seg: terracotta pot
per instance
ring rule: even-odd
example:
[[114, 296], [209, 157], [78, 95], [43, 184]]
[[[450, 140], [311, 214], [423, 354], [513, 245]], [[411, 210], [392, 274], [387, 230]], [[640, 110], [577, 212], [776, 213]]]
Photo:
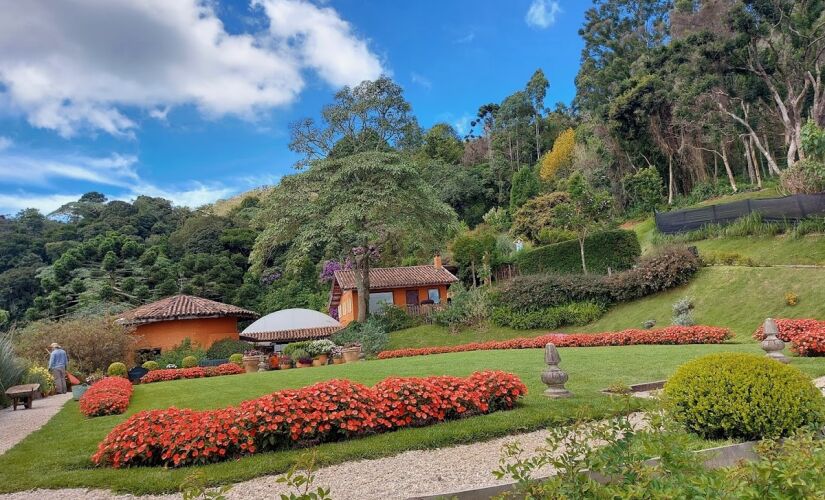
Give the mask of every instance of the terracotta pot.
[[354, 362], [358, 361], [360, 359], [361, 347], [350, 347], [352, 348], [347, 348], [343, 350], [343, 358], [347, 363]]
[[282, 363], [278, 366], [280, 370], [284, 370], [292, 368], [292, 365], [289, 363]]
[[274, 370], [279, 368], [279, 360], [278, 356], [272, 356], [269, 358], [269, 362], [270, 368]]
[[243, 366], [246, 373], [254, 373], [258, 371], [258, 366], [260, 362], [260, 356], [243, 356]]
[[313, 366], [312, 363], [313, 362], [306, 363], [298, 362], [297, 364], [297, 368], [307, 368]]
[[337, 364], [336, 365], [345, 363], [345, 361], [343, 357], [337, 357], [333, 358], [333, 364]]
[[328, 364], [329, 359], [329, 355], [327, 354], [320, 354], [322, 355], [318, 355], [315, 359], [319, 361], [320, 361], [321, 365], [325, 365]]
[[314, 358], [312, 362], [312, 366], [315, 367], [323, 366], [324, 364], [320, 358]]

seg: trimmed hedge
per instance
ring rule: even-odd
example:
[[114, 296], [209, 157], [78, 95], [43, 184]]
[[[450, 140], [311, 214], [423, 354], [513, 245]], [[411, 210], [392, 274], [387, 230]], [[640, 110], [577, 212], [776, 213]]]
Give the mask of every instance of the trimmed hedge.
[[536, 311], [573, 302], [589, 302], [607, 306], [614, 303], [636, 299], [685, 284], [697, 273], [701, 266], [701, 262], [695, 253], [685, 247], [672, 247], [663, 250], [659, 253], [643, 258], [636, 267], [608, 276], [584, 275], [543, 275], [521, 276], [509, 281], [498, 294], [498, 302], [504, 306], [516, 311]]
[[664, 392], [668, 406], [674, 417], [693, 432], [706, 438], [740, 438], [750, 440], [788, 436], [802, 427], [820, 428], [825, 421], [825, 400], [807, 376], [797, 369], [762, 356], [734, 353], [721, 353], [702, 357], [682, 365], [665, 385]]
[[113, 429], [100, 444], [92, 459], [95, 464], [115, 467], [160, 465], [170, 467], [203, 464], [229, 460], [258, 452], [346, 439], [408, 427], [430, 425], [438, 422], [510, 409], [528, 390], [516, 375], [499, 371], [475, 372], [467, 378], [437, 376], [422, 378], [388, 378], [371, 388], [346, 380], [329, 380], [299, 389], [283, 390], [227, 408], [202, 411], [172, 408], [137, 413]]
[[197, 367], [185, 368], [163, 369], [151, 371], [142, 377], [140, 383], [145, 384], [166, 381], [185, 379], [201, 378], [217, 376], [243, 374], [245, 370], [235, 363], [226, 363], [215, 367]]
[[[641, 255], [641, 248], [635, 232], [626, 230], [612, 230], [593, 234], [585, 239], [585, 257], [589, 271], [598, 274], [605, 274], [608, 268], [614, 271], [619, 271], [631, 268]], [[539, 247], [520, 252], [515, 259], [521, 273], [526, 275], [544, 273], [577, 274], [582, 272], [581, 265], [580, 248], [577, 240], [573, 240]]]
[[497, 325], [523, 330], [544, 328], [552, 329], [567, 325], [582, 326], [594, 321], [602, 316], [605, 311], [605, 307], [599, 304], [588, 302], [567, 304], [534, 311], [516, 311], [507, 307], [498, 307], [493, 310], [491, 317], [492, 322]]

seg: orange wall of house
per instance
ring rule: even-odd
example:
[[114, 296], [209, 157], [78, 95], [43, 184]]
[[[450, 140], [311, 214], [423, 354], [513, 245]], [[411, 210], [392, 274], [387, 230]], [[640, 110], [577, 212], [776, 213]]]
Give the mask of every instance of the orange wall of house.
[[[345, 325], [357, 319], [358, 313], [357, 291], [352, 290], [343, 292], [341, 298], [339, 312], [339, 322]], [[393, 297], [393, 304], [400, 306], [406, 305], [406, 292], [416, 288], [398, 288], [392, 289]], [[429, 298], [428, 291], [431, 287], [417, 288], [418, 292], [419, 303]], [[441, 285], [434, 288], [438, 288], [441, 302], [447, 301], [447, 285]], [[376, 293], [385, 292], [390, 290], [371, 290], [371, 293]], [[344, 305], [345, 303], [352, 304], [349, 309]], [[340, 312], [348, 310], [352, 312]]]
[[214, 342], [225, 339], [239, 340], [239, 336], [237, 328], [237, 318], [207, 318], [203, 319], [180, 320], [151, 323], [137, 326], [134, 334], [139, 337], [137, 348], [158, 348], [165, 350], [180, 344], [186, 338], [190, 338], [193, 343], [208, 349]]

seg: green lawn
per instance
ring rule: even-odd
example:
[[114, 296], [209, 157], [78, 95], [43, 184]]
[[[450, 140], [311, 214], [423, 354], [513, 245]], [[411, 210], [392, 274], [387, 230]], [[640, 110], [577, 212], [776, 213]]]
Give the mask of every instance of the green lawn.
[[[71, 402], [42, 429], [34, 433], [0, 458], [0, 493], [36, 488], [93, 487], [143, 494], [173, 491], [193, 469], [138, 468], [118, 470], [93, 467], [89, 459], [97, 444], [112, 427], [136, 411], [173, 406], [202, 409], [222, 407], [283, 388], [296, 387], [331, 378], [346, 378], [371, 384], [391, 375], [401, 376], [442, 374], [463, 375], [482, 369], [502, 369], [519, 374], [531, 392], [515, 410], [441, 424], [317, 446], [320, 465], [390, 455], [406, 450], [430, 448], [481, 440], [577, 419], [593, 419], [631, 409], [620, 399], [607, 397], [597, 392], [614, 382], [635, 383], [666, 378], [681, 362], [704, 354], [723, 351], [758, 352], [758, 346], [729, 344], [713, 346], [646, 346], [561, 349], [562, 366], [570, 375], [569, 387], [576, 396], [565, 400], [549, 400], [541, 396], [543, 387], [538, 377], [543, 365], [542, 350], [485, 351], [367, 362], [319, 368], [159, 383], [136, 387], [128, 415], [86, 419], [79, 414], [76, 402]], [[252, 456], [240, 460], [201, 467], [212, 484], [229, 483], [286, 470], [302, 452], [298, 449]], [[825, 360], [795, 359], [794, 364], [813, 376], [825, 375]], [[649, 403], [633, 400], [633, 408]]]
[[[688, 285], [631, 302], [614, 306], [600, 319], [586, 326], [559, 329], [566, 332], [598, 332], [637, 328], [647, 319], [656, 319], [658, 327], [671, 325], [671, 307], [673, 302], [686, 295], [694, 298], [695, 305], [694, 318], [698, 324], [727, 327], [732, 329], [737, 342], [750, 342], [752, 333], [766, 317], [803, 317], [825, 318], [825, 269], [759, 267], [759, 268], [716, 266], [702, 269]], [[470, 342], [542, 335], [546, 330], [523, 331], [494, 327], [479, 331], [468, 330], [458, 334], [450, 334], [446, 329], [432, 324], [391, 333], [390, 348], [419, 347], [462, 344]], [[785, 305], [784, 296], [788, 290], [799, 294], [800, 303], [793, 307]]]

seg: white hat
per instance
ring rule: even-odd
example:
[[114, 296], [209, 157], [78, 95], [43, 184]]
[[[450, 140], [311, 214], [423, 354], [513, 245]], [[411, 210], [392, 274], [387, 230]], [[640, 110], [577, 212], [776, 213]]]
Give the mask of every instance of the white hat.
[[49, 346], [52, 348], [60, 348], [60, 345], [57, 343], [53, 343]]

